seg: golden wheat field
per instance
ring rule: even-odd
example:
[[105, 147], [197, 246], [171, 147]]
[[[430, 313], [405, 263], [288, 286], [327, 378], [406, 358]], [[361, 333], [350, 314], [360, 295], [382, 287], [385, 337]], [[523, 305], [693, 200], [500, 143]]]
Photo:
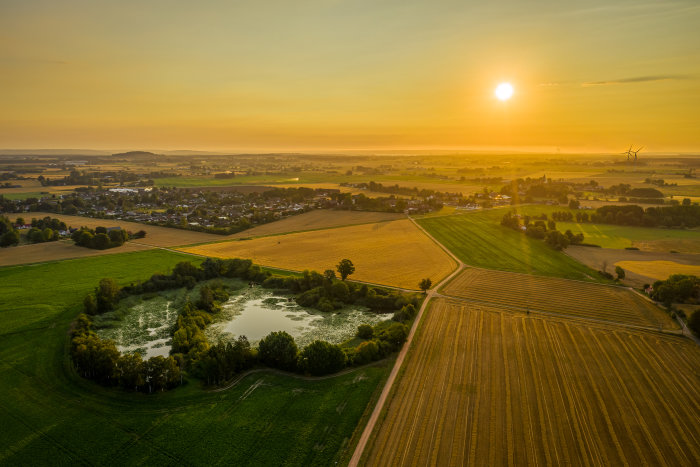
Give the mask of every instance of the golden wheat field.
[[693, 275], [700, 276], [700, 266], [696, 265], [681, 264], [673, 261], [656, 260], [654, 261], [620, 261], [614, 264], [621, 267], [626, 270], [652, 278], [661, 280], [665, 280], [671, 275], [676, 274]]
[[691, 340], [642, 331], [632, 331], [609, 325], [583, 324], [579, 321], [505, 312], [495, 308], [461, 304], [438, 298], [425, 315], [390, 399], [364, 453], [365, 465], [639, 465], [694, 466], [700, 463], [700, 350]]
[[146, 238], [131, 240], [135, 243], [166, 247], [209, 242], [221, 240], [223, 236], [212, 234], [180, 229], [156, 226], [132, 222], [109, 219], [100, 219], [51, 213], [39, 212], [23, 213], [22, 215], [28, 223], [33, 218], [43, 218], [47, 216], [59, 219], [68, 225], [77, 228], [84, 226], [91, 228], [102, 226], [108, 227], [117, 226], [129, 231], [135, 232], [143, 230], [147, 232]]
[[549, 278], [515, 273], [468, 268], [444, 288], [445, 294], [478, 302], [543, 312], [576, 316], [584, 318], [620, 323], [628, 325], [669, 329], [678, 329], [677, 325], [670, 317], [651, 302], [624, 288], [555, 278]]
[[449, 274], [456, 266], [455, 262], [440, 248], [427, 237], [409, 220], [394, 221], [258, 238], [250, 240], [232, 241], [191, 247], [180, 249], [186, 252], [222, 258], [249, 258], [261, 265], [299, 271], [306, 269], [321, 271], [333, 269], [342, 258], [348, 258], [354, 263], [356, 270], [351, 279], [417, 290], [420, 279], [428, 277], [435, 283]]
[[402, 219], [406, 217], [403, 213], [396, 213], [361, 211], [323, 210], [319, 209], [296, 215], [273, 222], [261, 225], [232, 235], [224, 238], [249, 238], [319, 229], [371, 223]]

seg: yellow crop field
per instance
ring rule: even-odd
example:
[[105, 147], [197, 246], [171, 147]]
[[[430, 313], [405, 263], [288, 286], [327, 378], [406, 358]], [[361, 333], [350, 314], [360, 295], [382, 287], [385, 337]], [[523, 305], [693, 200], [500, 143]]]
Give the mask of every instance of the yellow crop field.
[[543, 312], [577, 316], [585, 318], [653, 328], [678, 329], [677, 324], [664, 312], [655, 305], [628, 289], [556, 278], [550, 278], [514, 273], [469, 268], [464, 271], [444, 288], [444, 294], [464, 298], [478, 302]]
[[135, 243], [166, 247], [209, 242], [220, 240], [224, 237], [218, 235], [179, 229], [156, 226], [132, 222], [108, 219], [99, 219], [51, 213], [40, 212], [22, 213], [22, 216], [27, 222], [34, 218], [42, 218], [48, 216], [59, 219], [68, 225], [77, 228], [84, 226], [91, 228], [102, 226], [108, 227], [117, 226], [129, 231], [135, 232], [143, 230], [147, 232], [146, 238], [131, 240]]
[[409, 220], [393, 221], [259, 238], [248, 240], [223, 242], [186, 248], [181, 251], [222, 258], [249, 258], [261, 265], [293, 270], [311, 269], [321, 271], [334, 268], [340, 259], [349, 258], [357, 269], [352, 279], [417, 290], [420, 279], [430, 277], [435, 284], [455, 269], [456, 264], [448, 255], [425, 235]]
[[700, 266], [696, 265], [681, 264], [673, 261], [656, 260], [654, 261], [620, 261], [614, 264], [621, 267], [626, 270], [652, 278], [661, 280], [665, 280], [671, 275], [676, 274], [693, 275], [700, 276]]
[[249, 229], [224, 238], [241, 238], [265, 236], [319, 229], [323, 229], [351, 225], [372, 223], [402, 219], [406, 217], [404, 214], [398, 213], [359, 211], [323, 210], [319, 209], [296, 215]]
[[700, 348], [690, 340], [642, 331], [631, 331], [605, 325], [587, 325], [577, 321], [505, 312], [490, 307], [470, 306], [438, 299], [426, 313], [385, 409], [385, 415], [376, 426], [362, 457], [365, 465], [629, 465], [700, 466]]

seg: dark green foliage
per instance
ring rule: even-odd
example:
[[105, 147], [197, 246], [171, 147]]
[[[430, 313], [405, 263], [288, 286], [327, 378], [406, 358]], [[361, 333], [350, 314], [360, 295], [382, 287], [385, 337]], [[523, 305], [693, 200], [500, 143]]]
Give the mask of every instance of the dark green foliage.
[[551, 247], [556, 250], [562, 250], [569, 246], [569, 239], [567, 236], [556, 230], [551, 230], [546, 233], [545, 238], [545, 243]]
[[269, 334], [258, 343], [258, 356], [261, 362], [271, 367], [293, 372], [296, 368], [297, 358], [297, 346], [292, 336], [283, 331], [277, 331]]
[[300, 371], [318, 376], [336, 372], [339, 371], [345, 367], [346, 359], [345, 355], [340, 347], [321, 340], [316, 340], [304, 348], [300, 353], [298, 359], [298, 367]]
[[583, 233], [573, 234], [568, 228], [565, 233], [566, 236], [569, 241], [569, 244], [574, 245], [578, 245], [582, 244], [584, 239], [584, 235]]
[[404, 306], [398, 311], [393, 314], [392, 320], [402, 323], [413, 320], [417, 313], [417, 311], [413, 304], [409, 304]]
[[700, 303], [700, 278], [690, 275], [673, 275], [664, 281], [656, 281], [653, 285], [653, 291], [651, 294], [651, 298], [669, 305], [674, 302], [679, 303]]
[[354, 350], [352, 363], [355, 365], [363, 365], [379, 359], [381, 356], [379, 346], [376, 341], [371, 341], [363, 342], [357, 346]]
[[18, 244], [20, 239], [19, 233], [15, 229], [9, 230], [4, 233], [0, 236], [0, 247], [7, 247]]
[[700, 310], [696, 310], [691, 316], [688, 320], [687, 325], [688, 323], [688, 327], [697, 335], [700, 336]]
[[387, 346], [388, 353], [398, 350], [403, 344], [405, 342], [408, 335], [408, 329], [404, 324], [398, 323], [394, 323], [380, 330], [377, 334], [377, 339], [383, 344]]
[[619, 279], [620, 280], [625, 278], [625, 272], [623, 268], [619, 266], [616, 266], [615, 270], [617, 275], [617, 279]]
[[359, 326], [358, 325], [357, 337], [364, 339], [370, 339], [373, 337], [374, 331], [373, 327], [371, 325], [367, 324], [363, 324]]
[[153, 357], [144, 362], [139, 355], [121, 355], [116, 348], [113, 341], [101, 339], [92, 332], [90, 320], [86, 315], [80, 315], [76, 320], [71, 339], [71, 355], [75, 368], [82, 376], [104, 385], [113, 386], [117, 385], [129, 390], [141, 390], [150, 392], [161, 391], [173, 387], [181, 383], [181, 372], [176, 360], [172, 357], [165, 358], [161, 356]]
[[659, 227], [657, 226], [672, 227], [688, 227], [690, 228], [700, 226], [700, 205], [681, 205], [673, 206], [651, 207], [645, 209], [636, 205], [611, 205], [598, 208], [595, 213], [590, 216], [590, 222], [634, 226]]
[[226, 343], [221, 342], [211, 347], [201, 355], [198, 365], [201, 377], [206, 380], [207, 384], [220, 384], [231, 379], [235, 375], [251, 367], [254, 361], [250, 344], [245, 336], [240, 336], [235, 341]]
[[[120, 291], [120, 288], [116, 282], [110, 278], [102, 278], [95, 290], [96, 313], [103, 313], [112, 310], [118, 299]], [[88, 306], [86, 302], [86, 308]]]
[[432, 286], [432, 280], [429, 278], [423, 278], [419, 283], [419, 288], [425, 292], [431, 288]]
[[341, 280], [345, 280], [347, 277], [355, 272], [355, 268], [351, 260], [347, 259], [343, 259], [337, 264], [336, 268], [338, 272], [341, 276]]

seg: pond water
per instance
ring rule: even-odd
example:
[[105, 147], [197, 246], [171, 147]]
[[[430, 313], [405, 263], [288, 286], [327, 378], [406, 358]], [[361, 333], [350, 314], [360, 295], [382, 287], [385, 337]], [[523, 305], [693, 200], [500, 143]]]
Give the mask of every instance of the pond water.
[[300, 348], [318, 339], [337, 344], [352, 338], [360, 324], [375, 324], [391, 317], [388, 315], [381, 315], [373, 313], [362, 307], [348, 307], [328, 313], [302, 307], [290, 300], [290, 296], [275, 294], [259, 287], [243, 290], [224, 304], [221, 313], [207, 329], [206, 333], [211, 343], [221, 338], [234, 337], [245, 335], [253, 345], [271, 332], [276, 331], [284, 331], [292, 335]]
[[170, 332], [177, 319], [177, 310], [172, 306], [173, 302], [162, 296], [138, 303], [130, 308], [116, 326], [104, 328], [96, 331], [101, 338], [114, 340], [119, 351], [125, 353], [133, 353], [137, 352], [145, 359], [155, 356], [168, 356], [171, 348], [171, 337]]
[[[392, 316], [376, 314], [361, 307], [346, 307], [338, 311], [327, 313], [299, 306], [288, 295], [275, 294], [259, 286], [234, 292], [231, 297], [222, 307], [222, 311], [213, 317], [215, 321], [204, 330], [210, 343], [245, 335], [253, 345], [272, 331], [285, 331], [294, 337], [299, 349], [317, 339], [338, 344], [352, 338], [360, 324], [374, 325]], [[145, 359], [155, 356], [168, 356], [171, 349], [171, 330], [176, 322], [179, 308], [184, 300], [173, 296], [159, 296], [151, 299], [140, 301], [122, 312], [118, 320], [109, 320], [109, 325], [96, 331], [101, 338], [114, 340], [119, 351], [126, 353], [138, 353]]]

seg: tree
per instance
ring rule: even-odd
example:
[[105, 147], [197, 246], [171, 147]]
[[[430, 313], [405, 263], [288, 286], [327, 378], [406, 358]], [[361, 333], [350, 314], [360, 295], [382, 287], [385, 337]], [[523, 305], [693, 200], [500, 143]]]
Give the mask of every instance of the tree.
[[419, 287], [425, 294], [432, 286], [432, 282], [430, 278], [424, 278], [426, 279], [422, 279], [419, 283]]
[[92, 240], [92, 244], [95, 249], [102, 250], [110, 248], [112, 244], [109, 237], [104, 233], [97, 233]]
[[569, 209], [576, 210], [580, 208], [580, 203], [579, 201], [575, 199], [571, 199], [569, 202]]
[[688, 326], [696, 335], [700, 336], [700, 310], [696, 310], [690, 317], [688, 320]]
[[0, 247], [9, 247], [7, 246], [15, 245], [19, 243], [19, 233], [15, 230], [9, 230], [0, 236]]
[[615, 271], [617, 275], [617, 278], [620, 280], [625, 278], [625, 272], [623, 268], [619, 266], [616, 266]]
[[345, 354], [339, 346], [331, 344], [325, 341], [316, 340], [304, 348], [299, 355], [298, 362], [298, 367], [303, 371], [317, 376], [337, 372], [345, 367], [346, 359]]
[[351, 260], [347, 259], [343, 259], [337, 264], [336, 268], [338, 272], [341, 276], [341, 280], [345, 281], [346, 278], [355, 272], [355, 268]]
[[112, 310], [120, 291], [120, 288], [116, 282], [110, 278], [102, 278], [100, 281], [98, 286], [95, 291], [95, 295], [98, 313], [102, 313]]
[[268, 366], [284, 370], [293, 371], [296, 367], [298, 349], [293, 337], [284, 331], [277, 331], [269, 334], [258, 343], [258, 354], [261, 361]]
[[336, 275], [335, 271], [331, 269], [326, 269], [323, 274], [325, 279], [330, 282], [332, 282], [335, 278], [336, 280]]
[[569, 240], [567, 236], [556, 230], [551, 230], [545, 234], [545, 241], [548, 245], [556, 250], [561, 250], [566, 248], [570, 244]]
[[368, 324], [361, 324], [363, 325], [358, 326], [357, 337], [364, 339], [371, 339], [373, 336], [374, 330], [372, 326]]

